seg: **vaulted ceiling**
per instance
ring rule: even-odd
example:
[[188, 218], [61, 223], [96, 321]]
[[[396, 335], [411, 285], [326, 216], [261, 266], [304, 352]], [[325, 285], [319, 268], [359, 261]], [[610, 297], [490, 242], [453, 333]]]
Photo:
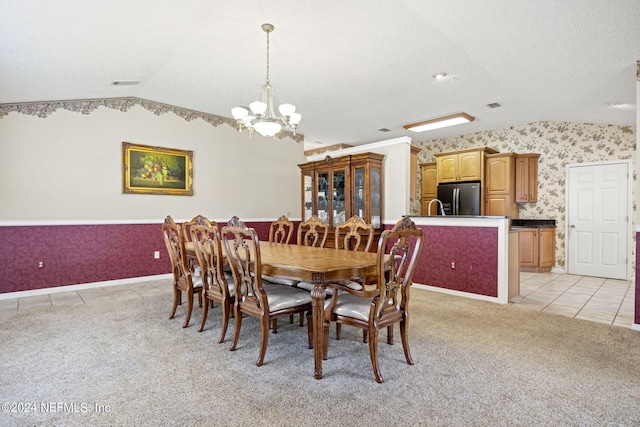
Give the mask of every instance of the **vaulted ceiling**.
[[[5, 103], [132, 96], [229, 117], [231, 108], [259, 99], [266, 72], [266, 36], [260, 26], [268, 21], [276, 27], [270, 38], [270, 75], [276, 104], [292, 102], [303, 116], [299, 129], [308, 143], [357, 145], [405, 135], [421, 141], [544, 120], [636, 125], [636, 61], [640, 60], [640, 0], [326, 0], [302, 1], [192, 0], [181, 2], [166, 0], [64, 0], [56, 1], [0, 0], [0, 103]], [[477, 118], [473, 123], [417, 134], [404, 130], [404, 124], [463, 111]], [[113, 81], [139, 81], [138, 85], [113, 85]], [[445, 79], [434, 80], [436, 73], [446, 73]], [[501, 104], [499, 108], [488, 108], [491, 103]]]

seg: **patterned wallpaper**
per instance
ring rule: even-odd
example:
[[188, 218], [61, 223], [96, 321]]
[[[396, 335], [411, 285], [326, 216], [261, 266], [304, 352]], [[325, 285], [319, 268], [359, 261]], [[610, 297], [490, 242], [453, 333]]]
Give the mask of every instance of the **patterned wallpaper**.
[[[636, 129], [632, 126], [603, 125], [584, 123], [553, 122], [543, 121], [449, 138], [426, 141], [413, 141], [412, 145], [422, 148], [418, 156], [418, 163], [435, 161], [434, 153], [445, 152], [487, 146], [502, 152], [530, 153], [541, 153], [539, 160], [539, 173], [538, 202], [520, 205], [519, 217], [523, 219], [555, 219], [557, 224], [556, 235], [556, 267], [565, 269], [565, 184], [567, 164], [633, 159], [635, 168], [636, 144]], [[420, 200], [416, 199], [411, 201], [411, 214], [420, 214]], [[633, 203], [634, 219], [636, 208], [634, 183], [633, 190]], [[634, 182], [637, 177], [634, 171]]]

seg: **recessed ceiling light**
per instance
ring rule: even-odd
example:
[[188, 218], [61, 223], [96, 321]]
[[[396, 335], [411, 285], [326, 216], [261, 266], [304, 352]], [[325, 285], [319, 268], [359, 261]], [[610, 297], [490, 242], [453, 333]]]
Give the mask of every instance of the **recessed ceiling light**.
[[441, 80], [447, 77], [447, 73], [441, 72], [443, 73], [438, 73], [433, 75], [433, 78], [437, 80]]
[[466, 123], [473, 121], [475, 118], [465, 113], [459, 113], [450, 115], [427, 120], [402, 126], [406, 129], [415, 132], [421, 132]]
[[113, 81], [110, 85], [119, 86], [133, 85], [137, 85], [141, 82], [139, 81]]

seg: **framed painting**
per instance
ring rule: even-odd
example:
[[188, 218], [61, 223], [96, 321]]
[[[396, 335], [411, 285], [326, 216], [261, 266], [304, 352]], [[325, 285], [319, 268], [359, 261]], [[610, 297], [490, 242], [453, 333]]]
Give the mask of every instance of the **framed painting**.
[[123, 142], [123, 193], [173, 195], [193, 196], [192, 180], [193, 174], [192, 166], [193, 152], [182, 150], [134, 144]]

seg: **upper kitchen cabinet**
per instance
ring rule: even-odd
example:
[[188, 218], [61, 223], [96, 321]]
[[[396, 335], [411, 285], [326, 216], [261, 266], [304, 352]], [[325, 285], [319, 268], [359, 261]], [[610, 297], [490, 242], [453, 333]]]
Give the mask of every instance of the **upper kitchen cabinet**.
[[518, 206], [515, 201], [515, 170], [517, 154], [510, 152], [505, 153], [489, 154], [485, 155], [485, 178], [484, 182], [485, 202], [485, 215], [492, 216], [507, 216], [513, 218], [518, 218], [519, 214]]
[[486, 147], [443, 153], [436, 153], [437, 165], [438, 183], [469, 181], [482, 181], [484, 176], [484, 158], [485, 154], [490, 154], [497, 153], [496, 150]]
[[516, 160], [516, 180], [515, 199], [516, 203], [532, 203], [537, 202], [538, 172], [538, 160], [541, 154], [530, 153], [525, 154], [518, 154]]
[[432, 202], [430, 210], [429, 208], [429, 203], [433, 200], [437, 198], [437, 166], [436, 162], [420, 163], [421, 179], [421, 215], [437, 215], [438, 204]]
[[373, 153], [364, 153], [333, 158], [328, 156], [323, 160], [299, 165], [301, 171], [302, 185], [302, 220], [308, 220], [312, 215], [316, 215], [325, 223], [329, 224], [333, 234], [333, 228], [343, 223], [353, 215], [359, 215], [366, 222], [379, 229], [382, 225], [383, 187], [383, 163], [384, 155]]

